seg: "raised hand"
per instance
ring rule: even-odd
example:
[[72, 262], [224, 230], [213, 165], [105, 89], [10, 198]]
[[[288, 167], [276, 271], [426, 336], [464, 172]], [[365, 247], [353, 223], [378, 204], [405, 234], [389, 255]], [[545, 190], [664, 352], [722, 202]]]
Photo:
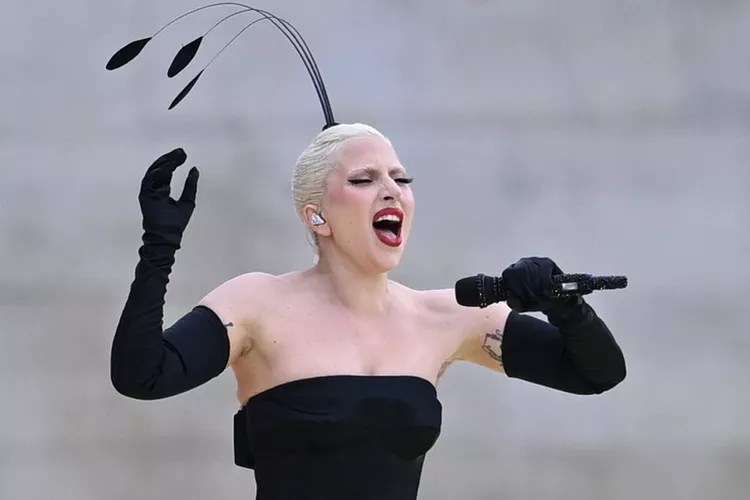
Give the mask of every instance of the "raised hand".
[[143, 227], [144, 231], [143, 240], [145, 244], [166, 244], [174, 249], [179, 249], [182, 237], [194, 210], [199, 172], [196, 167], [192, 167], [189, 172], [182, 192], [178, 200], [170, 197], [171, 187], [171, 182], [175, 169], [185, 163], [187, 156], [182, 148], [178, 148], [161, 156], [149, 167], [142, 181], [139, 196], [139, 202], [143, 218]]

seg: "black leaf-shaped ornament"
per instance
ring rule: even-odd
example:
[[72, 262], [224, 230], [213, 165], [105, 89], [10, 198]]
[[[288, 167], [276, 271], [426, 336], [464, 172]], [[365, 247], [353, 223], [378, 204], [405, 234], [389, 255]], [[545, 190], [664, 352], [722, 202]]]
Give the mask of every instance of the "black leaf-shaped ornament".
[[174, 77], [184, 69], [194, 58], [204, 38], [201, 36], [192, 41], [188, 44], [183, 46], [178, 52], [172, 62], [168, 70], [167, 75], [170, 78]]
[[200, 76], [202, 75], [203, 71], [201, 71], [195, 76], [177, 96], [170, 105], [168, 109], [170, 110], [172, 109], [183, 100], [196, 84]]
[[131, 42], [120, 49], [113, 55], [107, 63], [106, 68], [108, 70], [113, 70], [121, 67], [133, 60], [143, 49], [152, 38], [153, 37], [148, 37]]

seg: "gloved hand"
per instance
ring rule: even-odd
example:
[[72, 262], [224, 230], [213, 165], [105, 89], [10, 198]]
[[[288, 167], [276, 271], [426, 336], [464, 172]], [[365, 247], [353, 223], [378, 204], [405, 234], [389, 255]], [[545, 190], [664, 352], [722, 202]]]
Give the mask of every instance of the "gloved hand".
[[192, 167], [188, 174], [181, 196], [177, 201], [170, 196], [172, 175], [176, 168], [186, 161], [187, 156], [183, 149], [178, 148], [161, 156], [149, 167], [142, 181], [139, 196], [139, 202], [143, 218], [142, 225], [144, 231], [143, 240], [145, 246], [165, 245], [175, 251], [180, 248], [182, 237], [195, 207], [195, 201], [199, 172], [196, 167]]
[[507, 292], [507, 298], [506, 302], [511, 309], [518, 312], [539, 311], [547, 315], [550, 320], [564, 316], [568, 316], [583, 304], [583, 299], [579, 296], [561, 298], [552, 296], [552, 276], [564, 273], [550, 258], [534, 257], [528, 257], [521, 259], [504, 270], [502, 274], [503, 285]]

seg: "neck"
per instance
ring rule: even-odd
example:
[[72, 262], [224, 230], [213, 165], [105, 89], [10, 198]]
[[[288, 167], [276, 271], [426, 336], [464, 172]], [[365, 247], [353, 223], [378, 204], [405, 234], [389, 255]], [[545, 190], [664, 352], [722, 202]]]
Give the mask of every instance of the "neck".
[[335, 299], [350, 310], [360, 313], [378, 313], [384, 311], [387, 305], [389, 296], [389, 280], [386, 273], [368, 274], [357, 268], [355, 264], [343, 256], [328, 256], [320, 255], [319, 260], [312, 271], [322, 277], [326, 287], [329, 287]]

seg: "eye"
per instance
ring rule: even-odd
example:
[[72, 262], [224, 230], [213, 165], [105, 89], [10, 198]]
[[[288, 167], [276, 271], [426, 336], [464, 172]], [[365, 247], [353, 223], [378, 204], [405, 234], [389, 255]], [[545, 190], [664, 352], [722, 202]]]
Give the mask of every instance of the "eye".
[[[353, 185], [359, 185], [372, 183], [372, 180], [368, 179], [350, 179], [348, 182]], [[400, 177], [398, 178], [394, 178], [394, 181], [399, 184], [406, 185], [413, 183], [413, 178]]]

